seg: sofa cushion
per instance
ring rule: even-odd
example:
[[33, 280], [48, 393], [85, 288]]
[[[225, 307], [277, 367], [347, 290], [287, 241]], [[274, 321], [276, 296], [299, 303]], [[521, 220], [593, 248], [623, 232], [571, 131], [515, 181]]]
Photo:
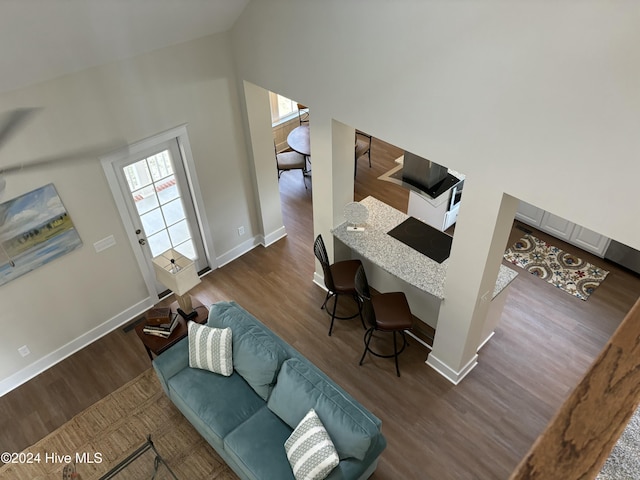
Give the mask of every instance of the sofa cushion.
[[291, 433], [291, 428], [272, 412], [263, 404], [263, 408], [257, 412], [224, 438], [224, 450], [240, 467], [248, 479], [266, 479], [293, 480], [294, 477], [285, 452], [284, 444]]
[[370, 446], [372, 437], [379, 435], [379, 425], [363, 407], [345, 396], [343, 392], [324, 378], [308, 364], [296, 358], [291, 358], [283, 363], [276, 384], [268, 401], [268, 407], [292, 428], [295, 428], [310, 409], [314, 409], [328, 432], [341, 459], [352, 457], [363, 460]]
[[226, 376], [231, 375], [233, 371], [232, 356], [232, 330], [228, 328], [221, 329], [213, 328], [190, 321], [188, 325], [189, 351], [189, 367], [203, 369]]
[[296, 480], [324, 480], [339, 463], [339, 458], [331, 439], [315, 411], [311, 409], [299, 423], [285, 443], [285, 450]]
[[268, 399], [278, 374], [281, 364], [287, 357], [286, 351], [275, 342], [272, 334], [261, 324], [256, 324], [257, 320], [252, 319], [245, 311], [234, 308], [230, 304], [229, 308], [223, 308], [212, 309], [209, 318], [208, 325], [217, 328], [231, 328], [233, 332], [232, 348], [233, 352], [233, 367], [264, 400]]
[[235, 371], [229, 378], [203, 370], [186, 368], [169, 379], [170, 397], [185, 416], [207, 440], [215, 447], [221, 447], [223, 438], [264, 406], [264, 402]]

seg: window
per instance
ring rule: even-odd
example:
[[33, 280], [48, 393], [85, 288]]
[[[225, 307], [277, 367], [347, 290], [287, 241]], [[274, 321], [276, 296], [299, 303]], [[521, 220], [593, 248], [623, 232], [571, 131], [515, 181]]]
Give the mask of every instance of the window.
[[270, 97], [272, 124], [275, 125], [296, 115], [298, 110], [297, 106], [297, 102], [272, 92], [269, 91]]

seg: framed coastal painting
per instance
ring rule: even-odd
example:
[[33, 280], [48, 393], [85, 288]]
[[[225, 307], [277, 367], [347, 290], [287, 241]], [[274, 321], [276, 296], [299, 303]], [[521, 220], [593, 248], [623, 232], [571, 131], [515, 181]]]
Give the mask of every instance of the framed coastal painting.
[[49, 184], [0, 204], [0, 286], [27, 273], [80, 247], [82, 242], [53, 184]]

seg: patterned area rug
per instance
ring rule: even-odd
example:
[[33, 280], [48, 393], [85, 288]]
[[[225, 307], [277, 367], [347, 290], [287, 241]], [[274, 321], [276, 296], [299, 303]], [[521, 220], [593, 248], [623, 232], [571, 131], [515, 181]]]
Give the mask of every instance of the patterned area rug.
[[[152, 367], [135, 379], [96, 403], [32, 446], [22, 452], [16, 460], [25, 459], [20, 463], [8, 463], [0, 467], [0, 479], [27, 479], [31, 480], [62, 479], [65, 466], [69, 457], [75, 464], [76, 480], [98, 479], [143, 444], [149, 434], [157, 450], [179, 479], [201, 479], [238, 480], [236, 475], [173, 405], [163, 392]], [[133, 480], [152, 478], [154, 456], [145, 454], [148, 458], [140, 458], [134, 467], [123, 471], [115, 478]]]
[[600, 268], [543, 241], [528, 233], [505, 252], [504, 258], [511, 263], [524, 269], [568, 293], [585, 301], [607, 276], [609, 272]]

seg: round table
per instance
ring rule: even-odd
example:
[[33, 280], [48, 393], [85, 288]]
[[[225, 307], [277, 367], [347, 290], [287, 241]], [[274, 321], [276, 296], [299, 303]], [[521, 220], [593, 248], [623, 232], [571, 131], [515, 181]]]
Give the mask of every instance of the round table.
[[295, 151], [309, 158], [310, 154], [309, 125], [302, 125], [295, 128], [288, 134], [287, 138], [287, 142], [290, 147]]

